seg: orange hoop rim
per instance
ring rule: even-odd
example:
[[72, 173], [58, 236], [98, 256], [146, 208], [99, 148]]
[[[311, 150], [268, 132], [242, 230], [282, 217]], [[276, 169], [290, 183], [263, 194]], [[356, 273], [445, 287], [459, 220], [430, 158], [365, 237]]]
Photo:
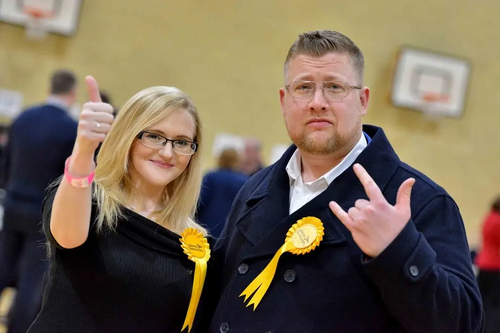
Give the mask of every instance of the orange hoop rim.
[[48, 10], [46, 10], [33, 6], [26, 6], [23, 11], [28, 15], [36, 19], [47, 19], [53, 17], [53, 12]]
[[442, 103], [448, 103], [450, 99], [450, 95], [448, 94], [431, 92], [427, 92], [422, 95], [422, 100], [427, 103], [439, 102]]

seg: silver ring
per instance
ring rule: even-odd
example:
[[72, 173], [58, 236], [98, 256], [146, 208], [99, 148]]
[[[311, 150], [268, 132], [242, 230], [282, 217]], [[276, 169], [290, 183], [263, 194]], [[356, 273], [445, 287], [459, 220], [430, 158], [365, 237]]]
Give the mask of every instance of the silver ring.
[[99, 127], [100, 129], [101, 125], [98, 121], [96, 125], [98, 129]]

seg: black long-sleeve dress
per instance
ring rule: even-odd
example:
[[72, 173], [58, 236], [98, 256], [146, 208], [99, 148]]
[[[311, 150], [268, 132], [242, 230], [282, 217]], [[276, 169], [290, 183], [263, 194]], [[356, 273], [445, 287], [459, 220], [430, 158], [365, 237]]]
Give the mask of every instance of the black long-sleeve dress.
[[[150, 220], [130, 210], [125, 210], [126, 218], [119, 220], [116, 232], [107, 232], [98, 234], [92, 229], [85, 243], [75, 249], [64, 249], [59, 246], [51, 235], [49, 227], [51, 209], [56, 191], [56, 187], [48, 193], [43, 206], [43, 217], [44, 229], [51, 247], [49, 280], [45, 290], [42, 310], [28, 332], [32, 333], [103, 332], [109, 333], [146, 332], [180, 332], [187, 312], [191, 294], [194, 269], [195, 265], [183, 252], [178, 235]], [[96, 213], [96, 205], [92, 209], [92, 220]]]

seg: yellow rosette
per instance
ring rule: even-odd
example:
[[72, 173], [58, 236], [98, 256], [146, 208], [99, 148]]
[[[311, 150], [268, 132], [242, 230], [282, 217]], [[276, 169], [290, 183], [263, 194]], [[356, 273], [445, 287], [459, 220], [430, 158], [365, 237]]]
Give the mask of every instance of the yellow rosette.
[[250, 301], [246, 306], [254, 305], [253, 312], [261, 301], [264, 295], [268, 289], [274, 277], [277, 266], [282, 253], [289, 252], [296, 255], [302, 255], [314, 250], [319, 245], [323, 238], [324, 234], [324, 228], [321, 220], [315, 217], [304, 217], [295, 223], [288, 231], [286, 237], [285, 242], [282, 246], [276, 253], [270, 262], [266, 267], [248, 286], [239, 296], [245, 296], [244, 303], [253, 294]]
[[189, 333], [192, 327], [194, 319], [201, 295], [207, 271], [207, 263], [210, 257], [210, 250], [208, 242], [201, 232], [193, 228], [187, 228], [182, 232], [180, 242], [181, 242], [181, 246], [188, 258], [195, 263], [195, 268], [193, 282], [193, 287], [190, 302], [183, 327], [182, 332], [187, 326]]

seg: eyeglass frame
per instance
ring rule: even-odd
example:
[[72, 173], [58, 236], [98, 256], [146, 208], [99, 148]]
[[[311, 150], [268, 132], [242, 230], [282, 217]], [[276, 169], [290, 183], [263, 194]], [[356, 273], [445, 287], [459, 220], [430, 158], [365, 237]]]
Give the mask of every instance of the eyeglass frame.
[[[315, 94], [318, 87], [315, 83], [317, 82], [315, 81], [304, 81], [298, 80], [300, 81], [293, 81], [285, 86], [286, 89], [290, 94], [293, 98], [304, 99], [313, 98], [314, 94]], [[295, 83], [314, 83], [314, 87], [315, 87], [314, 91], [310, 97], [297, 97], [293, 95], [290, 91], [290, 86]], [[326, 81], [320, 81], [323, 85], [320, 89], [322, 90], [324, 96], [326, 97], [326, 96], [323, 91], [324, 88], [324, 84], [327, 82], [337, 83], [341, 83], [347, 86], [348, 90], [345, 96], [340, 99], [331, 99], [327, 98], [330, 100], [342, 100], [348, 96], [353, 89], [355, 89], [360, 90], [364, 88], [361, 86], [354, 86], [344, 81], [336, 80], [330, 80]]]
[[[165, 147], [168, 142], [172, 142], [172, 147], [173, 151], [179, 154], [184, 155], [190, 155], [188, 156], [194, 155], [197, 151], [198, 147], [198, 143], [196, 142], [184, 139], [170, 139], [160, 134], [154, 132], [146, 131], [142, 131], [135, 137], [141, 141], [141, 143], [147, 147], [155, 149], [161, 149]], [[164, 139], [165, 140], [162, 146], [163, 147], [152, 147], [145, 144], [143, 140], [143, 135], [146, 134], [152, 134], [160, 137]], [[176, 142], [177, 141], [181, 141], [186, 142], [191, 144], [191, 148], [192, 152], [193, 153], [187, 154], [180, 153], [175, 150], [174, 142]], [[194, 144], [194, 149], [193, 147]]]

